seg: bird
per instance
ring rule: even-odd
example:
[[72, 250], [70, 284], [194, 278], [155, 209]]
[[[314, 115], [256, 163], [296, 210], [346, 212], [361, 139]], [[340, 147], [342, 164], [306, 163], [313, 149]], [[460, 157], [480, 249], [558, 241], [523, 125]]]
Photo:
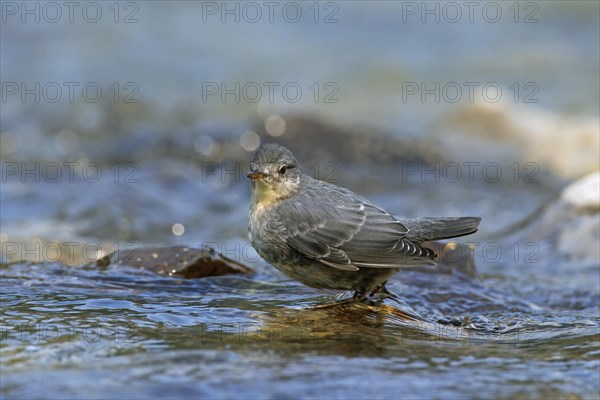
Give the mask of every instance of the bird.
[[262, 258], [289, 277], [309, 287], [354, 292], [352, 300], [361, 301], [378, 293], [392, 294], [384, 287], [388, 279], [402, 268], [436, 264], [437, 253], [423, 244], [424, 242], [458, 237], [471, 234], [478, 230], [481, 217], [434, 217], [411, 219], [400, 219], [351, 190], [323, 181], [318, 180], [303, 172], [291, 151], [276, 143], [265, 143], [257, 149], [250, 163], [247, 175], [250, 179], [250, 201], [248, 232], [250, 243]]

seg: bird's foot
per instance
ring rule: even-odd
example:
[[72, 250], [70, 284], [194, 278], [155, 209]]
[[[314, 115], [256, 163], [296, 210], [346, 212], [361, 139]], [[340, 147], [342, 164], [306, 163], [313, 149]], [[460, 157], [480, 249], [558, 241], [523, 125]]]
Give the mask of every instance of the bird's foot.
[[372, 289], [368, 297], [372, 297], [376, 295], [379, 295], [379, 302], [381, 302], [387, 298], [391, 298], [395, 300], [400, 300], [400, 298], [396, 295], [388, 290], [385, 285], [386, 285], [387, 281], [386, 281]]
[[360, 292], [356, 291], [352, 297], [330, 303], [316, 305], [313, 309], [324, 309], [338, 306], [348, 304], [359, 303], [364, 302], [367, 297], [366, 292]]
[[[385, 286], [386, 282], [379, 285], [369, 292], [367, 291], [356, 291], [352, 297], [335, 302], [317, 305], [312, 309], [324, 309], [346, 304], [360, 303], [370, 305], [380, 305], [387, 298], [391, 298], [397, 300], [401, 300], [396, 295], [388, 291]], [[372, 298], [376, 295], [378, 295], [376, 299]]]
[[340, 306], [340, 305], [356, 303], [357, 301], [355, 297], [355, 296], [349, 298], [337, 301], [331, 303], [319, 304], [313, 307], [312, 309], [323, 309]]
[[[377, 286], [370, 291], [356, 291], [352, 297], [332, 304], [331, 305], [344, 304], [355, 303], [360, 303], [369, 305], [373, 306], [382, 304], [385, 299], [390, 298], [398, 301], [402, 300], [396, 295], [388, 290], [384, 285], [388, 282], [384, 282]], [[324, 306], [330, 306], [330, 304]]]

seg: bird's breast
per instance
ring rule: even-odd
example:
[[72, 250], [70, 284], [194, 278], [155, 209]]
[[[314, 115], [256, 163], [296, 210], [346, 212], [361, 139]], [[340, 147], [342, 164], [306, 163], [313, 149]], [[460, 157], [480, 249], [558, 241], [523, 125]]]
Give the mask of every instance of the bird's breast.
[[251, 244], [262, 258], [271, 263], [277, 262], [286, 257], [289, 251], [289, 247], [283, 237], [283, 227], [277, 223], [277, 219], [272, 207], [266, 207], [258, 205], [254, 205], [250, 207], [248, 232]]

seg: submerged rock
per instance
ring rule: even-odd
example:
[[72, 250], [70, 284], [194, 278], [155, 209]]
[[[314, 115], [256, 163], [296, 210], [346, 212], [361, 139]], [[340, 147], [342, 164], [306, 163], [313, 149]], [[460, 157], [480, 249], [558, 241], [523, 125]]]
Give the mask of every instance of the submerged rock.
[[192, 278], [200, 278], [233, 274], [253, 274], [253, 270], [240, 263], [225, 256], [208, 247], [199, 249], [182, 246], [136, 249], [131, 249], [115, 252], [100, 259], [96, 262], [96, 266], [101, 267], [112, 265], [125, 265], [155, 272], [162, 275], [176, 275], [187, 279]]

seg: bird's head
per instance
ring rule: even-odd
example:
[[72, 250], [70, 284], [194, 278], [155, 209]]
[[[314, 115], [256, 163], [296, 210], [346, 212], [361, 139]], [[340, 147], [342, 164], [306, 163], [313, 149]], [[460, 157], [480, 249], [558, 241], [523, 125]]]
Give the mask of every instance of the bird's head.
[[253, 204], [268, 205], [292, 196], [299, 190], [302, 173], [294, 156], [287, 148], [273, 143], [268, 143], [263, 145], [256, 151], [250, 164], [250, 170], [247, 176], [251, 179], [252, 198]]

